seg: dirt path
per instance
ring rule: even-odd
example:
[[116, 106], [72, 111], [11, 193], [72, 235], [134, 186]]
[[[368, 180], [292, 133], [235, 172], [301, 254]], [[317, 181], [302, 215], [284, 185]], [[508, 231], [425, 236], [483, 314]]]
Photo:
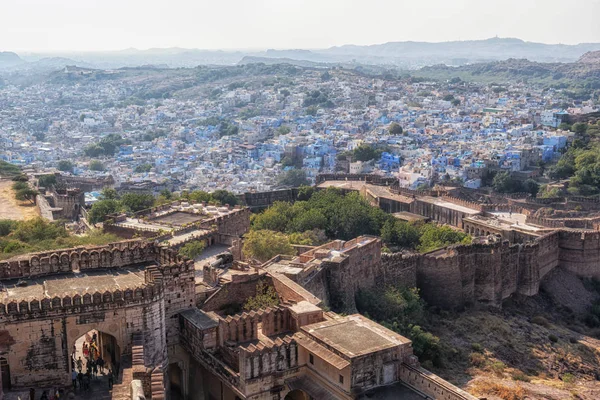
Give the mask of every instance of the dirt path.
[[11, 180], [0, 180], [0, 219], [24, 220], [39, 216], [38, 210], [37, 206], [27, 201], [21, 203], [14, 198], [14, 192], [11, 187], [13, 183]]

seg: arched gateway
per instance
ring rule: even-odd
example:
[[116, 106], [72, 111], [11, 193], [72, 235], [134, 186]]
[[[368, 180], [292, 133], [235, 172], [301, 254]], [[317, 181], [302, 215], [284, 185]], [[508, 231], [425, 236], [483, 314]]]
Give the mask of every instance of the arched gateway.
[[158, 390], [161, 386], [156, 374], [166, 372], [167, 346], [176, 345], [179, 337], [177, 319], [172, 317], [182, 310], [194, 306], [194, 293], [193, 262], [183, 259], [170, 250], [143, 241], [128, 241], [95, 248], [81, 248], [36, 254], [0, 262], [0, 282], [4, 286], [3, 300], [0, 304], [0, 351], [2, 357], [3, 389], [35, 388], [70, 385], [78, 339], [95, 334], [97, 350], [115, 368], [123, 358], [129, 366], [147, 372], [135, 378], [153, 382], [152, 387]]

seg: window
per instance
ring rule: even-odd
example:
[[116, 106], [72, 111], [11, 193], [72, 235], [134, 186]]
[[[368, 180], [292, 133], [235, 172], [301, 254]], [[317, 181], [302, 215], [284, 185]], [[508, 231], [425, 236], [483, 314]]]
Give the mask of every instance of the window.
[[343, 375], [339, 375], [339, 383], [342, 384], [344, 383], [344, 379]]
[[309, 354], [309, 360], [310, 364], [314, 364], [314, 358], [312, 354]]

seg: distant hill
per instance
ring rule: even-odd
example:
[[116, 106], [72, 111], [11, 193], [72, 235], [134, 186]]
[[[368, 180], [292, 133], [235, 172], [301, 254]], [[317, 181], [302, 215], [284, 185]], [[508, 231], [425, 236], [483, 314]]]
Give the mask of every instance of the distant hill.
[[522, 59], [509, 59], [509, 60], [452, 67], [444, 65], [439, 65], [424, 67], [416, 71], [411, 71], [410, 74], [417, 77], [441, 80], [449, 80], [453, 78], [459, 78], [466, 81], [472, 81], [484, 83], [500, 83], [524, 81], [549, 87], [561, 88], [578, 91], [583, 97], [589, 96], [589, 92], [600, 89], [600, 63], [585, 62], [588, 60], [592, 60], [594, 56], [587, 56], [582, 60], [572, 63], [544, 63], [534, 62]]
[[24, 62], [16, 53], [12, 52], [0, 52], [0, 68], [10, 67], [24, 63]]
[[583, 55], [578, 61], [579, 63], [592, 64], [600, 64], [600, 51], [596, 51], [592, 52], [588, 52]]
[[493, 38], [484, 40], [456, 41], [434, 43], [424, 42], [391, 42], [377, 45], [361, 46], [349, 45], [334, 47], [321, 52], [330, 55], [352, 55], [358, 58], [371, 57], [377, 57], [386, 59], [409, 60], [420, 59], [431, 63], [462, 64], [480, 61], [505, 60], [511, 58], [521, 59], [525, 58], [532, 61], [545, 62], [574, 62], [586, 52], [600, 50], [600, 43], [594, 43], [573, 45], [549, 44], [526, 42], [520, 39], [508, 38]]
[[[484, 40], [457, 41], [433, 43], [425, 42], [391, 42], [367, 46], [349, 45], [314, 50], [292, 49], [257, 51], [230, 51], [175, 48], [155, 48], [146, 50], [130, 49], [108, 52], [95, 52], [50, 54], [28, 54], [24, 61], [34, 62], [46, 57], [61, 57], [77, 60], [76, 65], [84, 65], [96, 68], [105, 68], [137, 67], [144, 65], [167, 65], [171, 68], [186, 67], [194, 67], [198, 65], [234, 65], [241, 62], [245, 57], [255, 57], [267, 59], [284, 59], [288, 62], [307, 61], [314, 63], [378, 65], [411, 69], [432, 65], [441, 64], [458, 66], [476, 63], [513, 59], [526, 59], [538, 62], [575, 62], [586, 53], [600, 50], [600, 43], [590, 43], [574, 45], [550, 44], [538, 43], [509, 38], [493, 38]], [[249, 62], [247, 58], [243, 63]]]

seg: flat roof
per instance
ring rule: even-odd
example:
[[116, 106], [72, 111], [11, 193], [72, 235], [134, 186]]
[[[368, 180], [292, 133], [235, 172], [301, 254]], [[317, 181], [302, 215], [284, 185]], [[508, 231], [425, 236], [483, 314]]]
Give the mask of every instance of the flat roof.
[[[113, 291], [118, 289], [123, 290], [130, 288], [141, 287], [145, 285], [144, 267], [135, 267], [137, 268], [96, 270], [77, 273], [68, 273], [45, 276], [31, 279], [15, 279], [3, 282], [5, 290], [0, 292], [0, 299], [4, 301], [21, 300], [29, 301], [35, 299], [41, 300], [45, 298], [61, 297], [71, 295], [97, 292]], [[25, 281], [26, 285], [22, 286], [18, 285], [18, 281]]]
[[180, 314], [187, 320], [192, 324], [201, 330], [217, 327], [219, 323], [213, 319], [206, 313], [196, 308], [192, 308], [181, 312]]
[[350, 358], [356, 357], [410, 343], [410, 340], [376, 323], [365, 318], [359, 314], [355, 314], [350, 316], [309, 325], [303, 327], [302, 330], [319, 341], [324, 343]]
[[440, 206], [446, 208], [465, 213], [466, 214], [476, 214], [480, 213], [480, 211], [463, 206], [435, 197], [423, 196], [419, 196], [418, 199], [422, 201]]

